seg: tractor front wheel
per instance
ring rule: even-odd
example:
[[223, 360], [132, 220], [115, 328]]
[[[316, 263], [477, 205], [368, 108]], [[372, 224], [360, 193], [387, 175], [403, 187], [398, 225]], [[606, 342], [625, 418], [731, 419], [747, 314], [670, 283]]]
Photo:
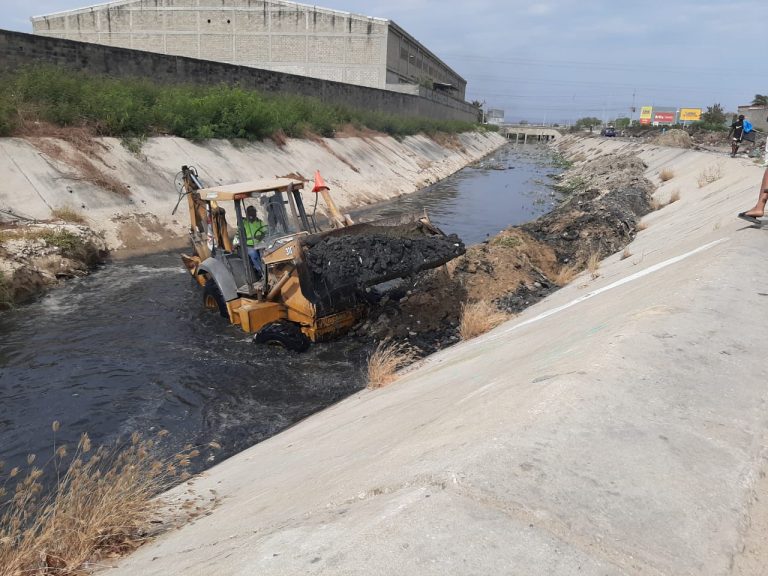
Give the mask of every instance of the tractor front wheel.
[[309, 338], [303, 333], [298, 325], [292, 322], [284, 321], [277, 321], [266, 325], [255, 335], [254, 342], [272, 345], [280, 346], [292, 351], [299, 352], [303, 352], [307, 350], [310, 344]]
[[214, 310], [218, 310], [221, 316], [228, 319], [229, 317], [227, 307], [220, 289], [215, 280], [210, 276], [206, 281], [203, 292], [203, 304], [206, 309]]

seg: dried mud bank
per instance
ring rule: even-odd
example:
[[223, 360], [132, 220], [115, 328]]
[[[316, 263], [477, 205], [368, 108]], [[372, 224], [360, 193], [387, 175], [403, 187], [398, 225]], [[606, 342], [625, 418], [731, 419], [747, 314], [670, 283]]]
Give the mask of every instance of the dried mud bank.
[[563, 195], [562, 201], [553, 211], [532, 222], [508, 229], [486, 242], [470, 247], [465, 255], [451, 262], [444, 268], [431, 272], [401, 286], [381, 298], [380, 305], [358, 329], [357, 335], [408, 342], [421, 354], [429, 354], [459, 340], [459, 328], [462, 305], [485, 300], [510, 315], [517, 313], [569, 282], [586, 268], [596, 275], [600, 260], [621, 250], [634, 239], [641, 218], [652, 210], [654, 184], [645, 177], [646, 164], [631, 152], [614, 152], [588, 159], [570, 150], [575, 140], [566, 140], [557, 150], [571, 165], [560, 177], [556, 187]]
[[43, 223], [34, 223], [21, 226], [7, 226], [0, 228], [0, 310], [30, 301], [42, 292], [66, 279], [85, 275], [105, 259], [108, 252], [104, 239], [88, 227], [75, 225]]
[[[56, 137], [0, 138], [0, 169], [4, 175], [0, 191], [0, 300], [6, 306], [26, 301], [63, 278], [84, 273], [109, 250], [114, 255], [152, 253], [185, 245], [188, 224], [184, 207], [172, 215], [178, 197], [173, 179], [183, 165], [195, 165], [206, 186], [289, 175], [308, 179], [320, 169], [342, 211], [412, 193], [450, 175], [501, 147], [507, 140], [493, 132], [479, 132], [439, 137], [411, 136], [400, 141], [376, 134], [329, 139], [289, 140], [279, 145], [272, 142], [248, 143], [213, 141], [198, 143], [171, 137], [149, 139], [140, 146], [110, 138], [94, 138], [80, 129], [58, 131]], [[71, 242], [48, 242], [75, 235], [86, 254], [72, 253]], [[308, 190], [303, 191], [306, 206], [314, 206], [316, 196]], [[323, 213], [324, 207], [320, 201], [317, 212]]]

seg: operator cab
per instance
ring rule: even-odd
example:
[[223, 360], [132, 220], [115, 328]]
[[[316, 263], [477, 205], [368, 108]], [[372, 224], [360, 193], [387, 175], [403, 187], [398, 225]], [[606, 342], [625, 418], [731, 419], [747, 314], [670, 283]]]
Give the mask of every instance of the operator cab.
[[[195, 193], [204, 207], [206, 216], [204, 225], [208, 250], [210, 257], [224, 264], [234, 278], [239, 294], [251, 296], [268, 290], [268, 277], [267, 266], [263, 265], [263, 276], [252, 266], [248, 253], [247, 239], [244, 226], [246, 208], [253, 206], [267, 227], [267, 235], [252, 246], [261, 255], [261, 260], [298, 236], [318, 230], [314, 217], [306, 214], [300, 192], [304, 185], [303, 181], [287, 178], [252, 181], [216, 187], [197, 189]], [[236, 225], [236, 230], [231, 241], [224, 210], [219, 205], [224, 202], [233, 202]]]

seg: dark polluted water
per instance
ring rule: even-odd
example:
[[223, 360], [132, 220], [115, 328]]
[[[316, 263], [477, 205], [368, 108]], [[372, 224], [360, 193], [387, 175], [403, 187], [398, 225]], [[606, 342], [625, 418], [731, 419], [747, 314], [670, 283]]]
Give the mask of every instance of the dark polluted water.
[[[182, 267], [177, 253], [165, 253], [116, 262], [85, 278], [70, 281], [34, 303], [0, 315], [0, 459], [8, 468], [25, 463], [27, 455], [34, 452], [43, 463], [52, 453], [52, 421], [62, 422], [55, 442], [74, 444], [82, 431], [89, 433], [95, 444], [107, 443], [136, 431], [148, 435], [168, 429], [167, 447], [176, 450], [187, 444], [207, 446], [211, 441], [221, 445], [221, 450], [205, 449], [195, 469], [207, 467], [272, 435], [363, 388], [369, 344], [350, 338], [314, 346], [301, 355], [253, 344], [249, 337], [215, 314], [202, 310], [200, 290]], [[552, 208], [555, 197], [547, 185], [552, 171], [549, 152], [544, 148], [507, 146], [489, 158], [421, 192], [356, 213], [354, 217], [368, 219], [427, 210], [433, 221], [447, 233], [457, 233], [468, 244], [477, 243], [507, 227], [536, 218]]]

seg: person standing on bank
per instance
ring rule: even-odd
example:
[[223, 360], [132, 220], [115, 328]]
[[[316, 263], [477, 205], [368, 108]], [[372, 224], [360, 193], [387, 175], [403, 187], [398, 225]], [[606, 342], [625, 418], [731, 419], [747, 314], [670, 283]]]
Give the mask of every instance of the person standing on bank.
[[732, 134], [732, 139], [731, 143], [732, 149], [731, 157], [735, 157], [744, 136], [744, 115], [739, 115], [737, 119], [731, 124], [729, 136]]
[[747, 211], [739, 213], [738, 217], [754, 224], [761, 224], [759, 218], [764, 216], [765, 207], [768, 200], [768, 167], [763, 176], [759, 192], [758, 200], [755, 206], [751, 209]]
[[254, 268], [259, 274], [263, 276], [262, 262], [260, 254], [255, 245], [263, 240], [267, 233], [267, 227], [262, 220], [259, 219], [255, 206], [248, 206], [246, 210], [246, 218], [243, 223], [246, 239], [248, 254]]

